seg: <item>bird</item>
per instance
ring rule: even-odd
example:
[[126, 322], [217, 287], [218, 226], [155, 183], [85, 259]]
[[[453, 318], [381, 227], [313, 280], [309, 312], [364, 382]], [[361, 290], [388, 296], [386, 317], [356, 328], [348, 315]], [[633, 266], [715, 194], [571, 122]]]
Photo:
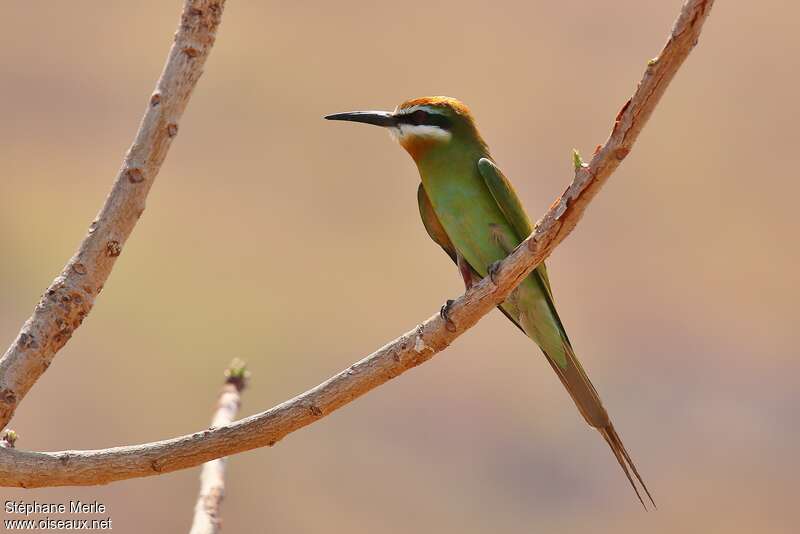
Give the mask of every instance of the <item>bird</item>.
[[[457, 266], [467, 290], [482, 278], [492, 274], [494, 267], [532, 233], [533, 227], [513, 186], [497, 165], [479, 131], [472, 113], [464, 103], [452, 97], [430, 96], [407, 100], [391, 111], [355, 111], [327, 115], [324, 119], [363, 123], [386, 128], [416, 163], [421, 179], [417, 192], [418, 207], [423, 224], [431, 239], [442, 248]], [[537, 344], [588, 424], [598, 430], [609, 446], [642, 505], [647, 509], [634, 477], [655, 508], [655, 502], [615, 428], [595, 388], [577, 357], [556, 308], [546, 266], [541, 262], [498, 307], [518, 329]], [[442, 310], [443, 317], [448, 320], [446, 304]]]

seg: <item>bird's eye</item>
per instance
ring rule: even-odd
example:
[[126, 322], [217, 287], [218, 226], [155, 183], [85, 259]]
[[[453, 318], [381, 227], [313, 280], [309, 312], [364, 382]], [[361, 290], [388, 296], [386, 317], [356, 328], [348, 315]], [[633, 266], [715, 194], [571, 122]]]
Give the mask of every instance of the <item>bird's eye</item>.
[[426, 111], [422, 110], [417, 110], [411, 114], [410, 118], [412, 124], [417, 125], [421, 125], [426, 123], [429, 115]]

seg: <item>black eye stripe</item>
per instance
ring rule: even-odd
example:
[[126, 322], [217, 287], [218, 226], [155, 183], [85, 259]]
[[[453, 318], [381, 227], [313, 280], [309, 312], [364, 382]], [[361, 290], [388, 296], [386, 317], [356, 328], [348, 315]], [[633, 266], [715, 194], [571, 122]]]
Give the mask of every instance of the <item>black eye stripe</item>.
[[417, 110], [410, 115], [413, 123], [420, 125], [426, 124], [429, 117], [429, 115], [426, 111], [422, 110]]
[[423, 110], [417, 110], [412, 113], [408, 113], [397, 115], [397, 121], [399, 124], [424, 125], [437, 126], [444, 129], [449, 129], [451, 122], [446, 116], [436, 113], [430, 113]]

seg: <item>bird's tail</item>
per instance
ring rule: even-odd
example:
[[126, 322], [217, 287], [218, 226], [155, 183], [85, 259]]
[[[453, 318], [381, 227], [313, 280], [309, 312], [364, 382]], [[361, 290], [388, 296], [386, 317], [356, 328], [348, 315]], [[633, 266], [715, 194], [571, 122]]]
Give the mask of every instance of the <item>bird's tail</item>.
[[649, 491], [613, 425], [607, 413], [597, 392], [574, 353], [567, 339], [563, 341], [564, 353], [566, 365], [562, 365], [555, 359], [545, 352], [548, 360], [588, 424], [597, 429], [601, 434], [608, 444], [642, 505], [647, 509], [639, 489], [639, 485], [655, 509], [655, 503]]
[[546, 270], [543, 263], [534, 273], [531, 279], [534, 283], [517, 290], [502, 306], [504, 314], [510, 319], [529, 337], [537, 343], [588, 424], [599, 431], [608, 444], [643, 507], [647, 509], [639, 488], [641, 488], [655, 509], [655, 503], [639, 472], [614, 427], [596, 390], [575, 354], [562, 323], [555, 308]]

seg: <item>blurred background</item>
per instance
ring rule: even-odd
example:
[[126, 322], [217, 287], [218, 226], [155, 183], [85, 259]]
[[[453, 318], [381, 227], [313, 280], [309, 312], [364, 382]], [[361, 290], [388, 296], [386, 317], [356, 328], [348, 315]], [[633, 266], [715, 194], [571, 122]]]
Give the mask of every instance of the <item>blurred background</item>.
[[[796, 481], [798, 474], [798, 331], [797, 148], [798, 3], [718, 2], [696, 49], [676, 78], [630, 155], [549, 263], [557, 304], [574, 344], [661, 509], [645, 515], [602, 439], [585, 425], [539, 351], [498, 314], [493, 312], [440, 356], [273, 447], [231, 457], [223, 515], [226, 532], [335, 533], [630, 532], [797, 532]], [[17, 447], [30, 450], [99, 448], [158, 440], [207, 427], [224, 369], [234, 356], [247, 360], [253, 375], [241, 415], [256, 413], [310, 388], [428, 317], [463, 290], [457, 270], [424, 232], [416, 207], [417, 171], [410, 158], [378, 129], [323, 121], [326, 113], [356, 109], [390, 109], [409, 97], [445, 93], [469, 103], [493, 152], [535, 220], [572, 179], [571, 148], [588, 155], [607, 138], [614, 117], [667, 37], [682, 2], [477, 2], [245, 2], [229, 1], [215, 47], [140, 221], [92, 313], [22, 404], [11, 426], [22, 435]], [[110, 188], [166, 57], [182, 3], [151, 0], [127, 4], [82, 0], [74, 2], [12, 2], [4, 6], [0, 140], [0, 341], [10, 344], [40, 295], [75, 249]], [[1, 497], [56, 503], [78, 498], [106, 503], [116, 532], [187, 531], [198, 487], [199, 468], [102, 487], [0, 491]]]

